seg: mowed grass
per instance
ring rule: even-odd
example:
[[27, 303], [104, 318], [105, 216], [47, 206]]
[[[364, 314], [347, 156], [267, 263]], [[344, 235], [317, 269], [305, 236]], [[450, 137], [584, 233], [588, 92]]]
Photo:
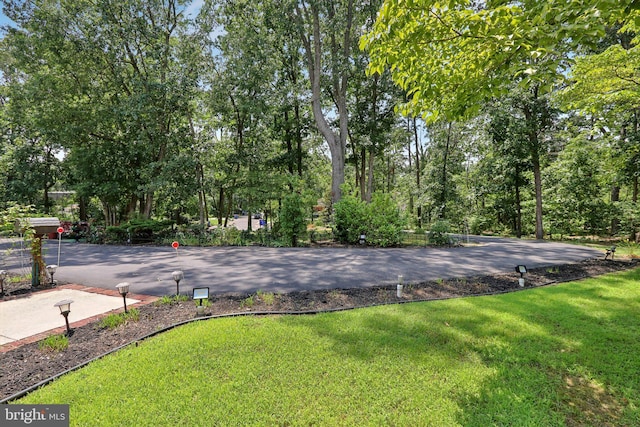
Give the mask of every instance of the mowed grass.
[[208, 320], [190, 324], [128, 348], [66, 376], [15, 403], [70, 403], [71, 425], [96, 426], [167, 426], [302, 425], [489, 426], [640, 425], [640, 269], [595, 279], [503, 295], [381, 307], [310, 316], [249, 317]]

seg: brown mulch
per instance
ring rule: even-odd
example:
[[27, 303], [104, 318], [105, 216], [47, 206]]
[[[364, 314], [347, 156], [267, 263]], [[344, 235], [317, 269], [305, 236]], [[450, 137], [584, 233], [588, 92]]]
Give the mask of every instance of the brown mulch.
[[[112, 329], [101, 327], [99, 320], [74, 329], [67, 349], [60, 352], [41, 350], [38, 343], [31, 343], [0, 354], [0, 401], [30, 388], [50, 378], [127, 344], [135, 342], [168, 327], [196, 318], [193, 301], [164, 304], [154, 303], [138, 307], [140, 314], [139, 320]], [[206, 308], [205, 316], [239, 313], [280, 312], [312, 312], [345, 309], [375, 305], [497, 293], [520, 290], [517, 279], [519, 275], [515, 271], [510, 274], [499, 274], [405, 284], [401, 299], [396, 296], [396, 286], [295, 292], [284, 294], [225, 295], [212, 297], [211, 306]], [[527, 273], [525, 289], [566, 281], [576, 280], [640, 266], [640, 260], [614, 260], [593, 259], [574, 264], [532, 269]], [[15, 293], [25, 293], [24, 289]]]

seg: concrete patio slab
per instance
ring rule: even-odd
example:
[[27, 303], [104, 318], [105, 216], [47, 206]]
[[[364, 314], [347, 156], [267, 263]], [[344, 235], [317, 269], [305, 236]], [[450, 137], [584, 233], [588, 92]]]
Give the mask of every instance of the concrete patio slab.
[[[68, 299], [73, 301], [69, 317], [70, 324], [98, 315], [123, 308], [123, 298], [72, 289], [55, 289], [53, 290], [33, 293], [25, 297], [0, 302], [0, 346], [50, 330], [65, 326], [65, 321], [58, 308], [53, 305], [60, 301]], [[140, 301], [136, 299], [127, 298], [127, 305], [130, 306]]]

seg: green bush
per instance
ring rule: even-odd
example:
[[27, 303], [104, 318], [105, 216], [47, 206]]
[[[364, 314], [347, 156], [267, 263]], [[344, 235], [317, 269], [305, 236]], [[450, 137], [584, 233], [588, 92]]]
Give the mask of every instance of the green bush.
[[154, 242], [165, 245], [167, 245], [174, 241], [178, 241], [181, 245], [190, 246], [242, 246], [253, 240], [254, 233], [240, 230], [234, 227], [219, 227], [205, 230], [198, 224], [191, 226], [181, 226], [179, 231], [154, 235]]
[[181, 294], [179, 295], [166, 295], [155, 301], [154, 304], [155, 306], [159, 306], [177, 304], [188, 301], [190, 299], [187, 295]]
[[616, 202], [612, 207], [612, 214], [621, 219], [618, 230], [618, 234], [622, 236], [626, 236], [631, 239], [635, 239], [635, 233], [637, 233], [640, 228], [640, 213], [637, 208], [637, 204], [630, 201], [624, 202]]
[[486, 231], [491, 230], [495, 227], [495, 223], [494, 219], [491, 215], [487, 214], [479, 214], [479, 215], [471, 217], [469, 221], [469, 232], [475, 235], [479, 235]]
[[367, 240], [373, 244], [384, 247], [398, 245], [402, 239], [402, 229], [406, 226], [406, 222], [402, 216], [400, 211], [395, 202], [389, 194], [374, 194], [371, 203], [366, 206], [367, 218]]
[[441, 220], [435, 222], [431, 227], [429, 232], [428, 239], [430, 245], [439, 246], [443, 246], [450, 245], [452, 241], [449, 235], [451, 228], [449, 222], [445, 220]]
[[38, 349], [45, 351], [59, 352], [64, 350], [68, 348], [69, 342], [68, 337], [63, 334], [59, 335], [53, 335], [49, 336], [38, 343]]
[[102, 328], [114, 329], [117, 327], [130, 321], [134, 321], [135, 322], [139, 321], [140, 313], [137, 308], [133, 308], [124, 313], [125, 312], [111, 314], [103, 318], [100, 322], [99, 327]]
[[335, 226], [334, 235], [339, 242], [353, 244], [357, 243], [361, 234], [365, 234], [368, 244], [386, 247], [400, 244], [402, 237], [402, 230], [406, 226], [406, 222], [391, 196], [387, 194], [374, 194], [371, 203], [367, 203], [353, 196], [346, 196], [334, 205], [334, 216]]
[[335, 237], [339, 242], [353, 244], [357, 243], [361, 234], [366, 232], [366, 204], [359, 199], [350, 195], [345, 195], [341, 200], [334, 204], [334, 221], [335, 225], [334, 233]]
[[117, 226], [111, 226], [106, 228], [105, 232], [104, 241], [108, 243], [124, 243], [151, 242], [160, 239], [168, 234], [172, 232], [173, 222], [169, 220], [159, 221], [151, 219], [134, 219]]

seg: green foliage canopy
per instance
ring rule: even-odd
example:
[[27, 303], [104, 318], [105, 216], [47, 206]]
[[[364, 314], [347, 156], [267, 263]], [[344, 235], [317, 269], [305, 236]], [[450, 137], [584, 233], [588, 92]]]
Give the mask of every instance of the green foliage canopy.
[[306, 231], [306, 221], [303, 201], [301, 196], [296, 191], [285, 196], [282, 201], [282, 205], [279, 214], [280, 231], [287, 240], [293, 247], [297, 247], [298, 238], [302, 236]]
[[603, 109], [610, 110], [631, 109], [640, 107], [640, 46], [635, 46], [628, 50], [619, 45], [614, 45], [599, 54], [585, 56], [577, 59], [571, 75], [573, 82], [559, 97], [565, 106], [592, 113], [600, 113]]
[[404, 113], [422, 114], [428, 121], [434, 121], [443, 116], [450, 121], [476, 111], [480, 101], [505, 92], [511, 82], [516, 81], [526, 87], [538, 87], [546, 89], [562, 78], [568, 64], [569, 53], [578, 46], [594, 41], [603, 34], [607, 23], [625, 17], [629, 9], [640, 5], [637, 0], [564, 0], [542, 1], [537, 0], [476, 2], [469, 0], [417, 0], [409, 1], [387, 0], [382, 7], [372, 31], [362, 37], [360, 46], [371, 54], [369, 73], [382, 73], [386, 67], [390, 68], [395, 82], [408, 92], [409, 100], [403, 108]]

